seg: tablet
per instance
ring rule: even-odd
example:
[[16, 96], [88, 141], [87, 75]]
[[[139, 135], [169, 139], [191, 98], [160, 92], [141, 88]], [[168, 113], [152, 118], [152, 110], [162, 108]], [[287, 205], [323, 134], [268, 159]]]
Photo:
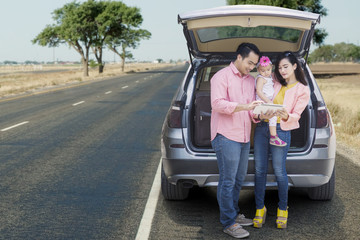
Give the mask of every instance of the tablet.
[[267, 112], [269, 110], [275, 111], [279, 110], [285, 106], [278, 104], [271, 104], [266, 103], [262, 104], [258, 106], [257, 105], [253, 111], [254, 114], [259, 114]]

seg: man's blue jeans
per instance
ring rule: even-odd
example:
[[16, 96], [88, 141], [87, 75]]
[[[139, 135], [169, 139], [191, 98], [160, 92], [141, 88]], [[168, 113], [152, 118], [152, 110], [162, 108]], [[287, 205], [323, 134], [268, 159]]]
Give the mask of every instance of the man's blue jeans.
[[219, 181], [217, 191], [217, 198], [220, 210], [220, 221], [224, 228], [226, 228], [234, 224], [237, 216], [240, 210], [238, 204], [241, 187], [247, 173], [249, 154], [250, 146], [250, 142], [246, 143], [242, 143], [230, 140], [220, 134], [218, 134], [212, 142], [212, 145], [216, 153], [219, 171]]
[[287, 210], [288, 194], [288, 179], [286, 169], [286, 160], [288, 151], [290, 146], [291, 138], [291, 132], [281, 130], [280, 126], [281, 125], [277, 124], [277, 133], [280, 139], [281, 139], [287, 143], [287, 146], [283, 147], [274, 146], [269, 144], [270, 137], [269, 128], [269, 124], [265, 122], [261, 122], [256, 125], [254, 137], [254, 148], [255, 170], [255, 193], [256, 209], [262, 209], [264, 206], [264, 202], [266, 186], [266, 181], [268, 169], [269, 153], [271, 153], [272, 164], [276, 178], [278, 187], [278, 191], [279, 201], [278, 206], [280, 210]]

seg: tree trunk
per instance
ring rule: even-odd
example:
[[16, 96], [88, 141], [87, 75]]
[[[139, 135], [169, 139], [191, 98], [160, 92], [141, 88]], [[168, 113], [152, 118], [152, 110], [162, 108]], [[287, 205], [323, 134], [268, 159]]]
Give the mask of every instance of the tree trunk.
[[82, 59], [83, 65], [83, 75], [84, 77], [88, 77], [89, 76], [88, 67], [88, 59]]
[[122, 62], [121, 60], [121, 66], [122, 72], [124, 72], [125, 62], [125, 58], [121, 57]]
[[126, 57], [125, 45], [123, 43], [122, 48], [122, 52], [121, 56], [122, 62], [122, 72], [124, 72], [125, 63]]
[[94, 53], [98, 63], [98, 70], [99, 74], [103, 73], [104, 67], [104, 65], [102, 61], [102, 47], [95, 47]]
[[74, 42], [68, 42], [70, 46], [71, 46], [81, 55], [81, 59], [83, 66], [83, 75], [84, 77], [88, 77], [89, 75], [88, 69], [89, 55], [89, 46], [88, 46], [84, 49], [86, 50], [85, 54], [80, 44], [76, 41]]
[[84, 77], [88, 77], [89, 75], [88, 67], [89, 63], [89, 53], [90, 43], [87, 47], [86, 45], [85, 51], [86, 50], [85, 54], [85, 58], [83, 60], [83, 64], [84, 70], [83, 75]]
[[104, 65], [99, 63], [99, 67], [98, 65], [99, 69], [98, 68], [99, 72], [99, 73], [103, 73], [104, 67]]

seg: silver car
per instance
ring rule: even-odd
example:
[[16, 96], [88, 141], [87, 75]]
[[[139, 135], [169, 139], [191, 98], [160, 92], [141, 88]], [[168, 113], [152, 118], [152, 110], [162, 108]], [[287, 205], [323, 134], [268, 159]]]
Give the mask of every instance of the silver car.
[[[302, 64], [311, 92], [311, 99], [300, 120], [300, 128], [292, 131], [290, 148], [286, 164], [289, 182], [289, 187], [302, 188], [307, 188], [309, 197], [315, 200], [329, 200], [333, 198], [335, 182], [335, 164], [336, 138], [331, 118], [316, 81], [306, 61], [313, 35], [315, 26], [321, 20], [318, 14], [276, 7], [253, 5], [237, 5], [189, 12], [178, 15], [178, 22], [182, 25], [191, 61], [184, 78], [175, 95], [163, 125], [161, 140], [162, 164], [161, 186], [164, 198], [170, 200], [182, 200], [188, 198], [189, 190], [192, 186], [207, 187], [217, 187], [219, 177], [216, 156], [211, 146], [210, 137], [210, 119], [211, 115], [210, 96], [210, 79], [218, 70], [226, 66], [236, 58], [235, 53], [238, 46], [243, 42], [255, 43], [262, 53], [270, 57], [273, 62], [279, 52], [288, 51], [294, 52]], [[254, 159], [251, 151], [249, 161], [248, 172], [243, 187], [254, 187]], [[267, 182], [267, 187], [277, 187], [276, 180], [269, 163], [269, 170]]]

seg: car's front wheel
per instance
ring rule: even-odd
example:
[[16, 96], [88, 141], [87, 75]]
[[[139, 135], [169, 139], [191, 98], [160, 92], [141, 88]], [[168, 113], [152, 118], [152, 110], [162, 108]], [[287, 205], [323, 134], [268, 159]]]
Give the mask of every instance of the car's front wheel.
[[168, 200], [183, 200], [187, 198], [189, 194], [189, 188], [185, 188], [181, 183], [174, 185], [168, 182], [168, 181], [165, 174], [163, 168], [161, 171], [161, 185], [162, 193], [165, 199]]
[[331, 200], [333, 197], [335, 190], [335, 167], [332, 174], [332, 175], [328, 183], [318, 187], [310, 188], [308, 190], [308, 195], [310, 199], [315, 200]]

